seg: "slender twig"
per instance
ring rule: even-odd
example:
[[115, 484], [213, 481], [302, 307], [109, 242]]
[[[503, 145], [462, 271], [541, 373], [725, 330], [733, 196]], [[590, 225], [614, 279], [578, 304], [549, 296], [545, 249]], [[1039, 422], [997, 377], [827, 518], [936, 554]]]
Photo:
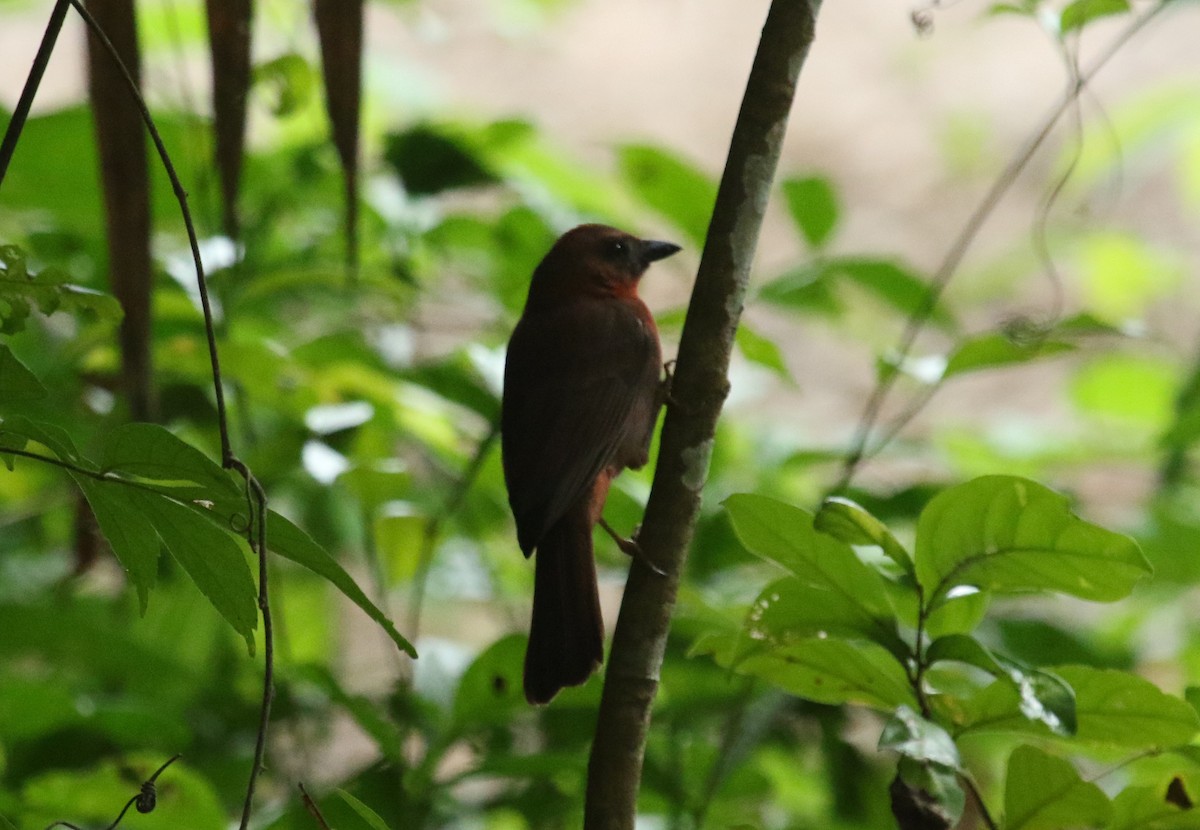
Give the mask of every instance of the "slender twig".
[[273, 628], [268, 589], [268, 564], [266, 542], [266, 494], [260, 483], [247, 466], [235, 457], [231, 462], [232, 467], [244, 477], [246, 485], [246, 495], [251, 527], [247, 531], [252, 550], [257, 555], [259, 574], [258, 604], [263, 620], [264, 652], [264, 676], [260, 712], [260, 720], [256, 740], [253, 763], [244, 801], [240, 830], [244, 830], [248, 827], [258, 775], [262, 771], [266, 740], [274, 692], [274, 645]]
[[584, 826], [590, 830], [633, 827], [647, 736], [680, 578], [699, 513], [718, 420], [729, 388], [728, 368], [765, 209], [770, 194], [798, 78], [813, 39], [820, 0], [772, 0], [736, 122], [681, 337], [672, 385], [673, 403], [668, 404], [652, 488], [638, 542], [645, 556], [633, 559], [614, 634], [589, 763]]
[[310, 814], [321, 830], [331, 830], [319, 807], [307, 791], [303, 783], [299, 783], [298, 787], [301, 794], [301, 799], [306, 811]]
[[222, 380], [211, 306], [195, 228], [187, 203], [187, 195], [138, 86], [112, 43], [94, 18], [80, 0], [68, 0], [118, 66], [134, 99], [166, 173], [181, 211], [192, 254], [205, 324], [210, 362], [212, 370], [222, 453], [223, 467], [232, 468], [233, 455], [230, 443]]
[[[157, 793], [155, 785], [158, 777], [173, 763], [180, 758], [181, 754], [176, 754], [165, 762], [148, 778], [141, 785], [139, 793], [129, 798], [117, 816], [104, 830], [114, 830], [121, 822], [131, 806], [136, 804], [138, 812], [144, 814], [152, 812], [157, 805]], [[46, 830], [51, 830], [56, 827], [66, 827], [72, 830], [81, 830], [78, 826], [66, 821], [61, 820], [48, 825]]]
[[1033, 134], [1004, 167], [958, 234], [931, 280], [921, 305], [909, 318], [892, 358], [882, 371], [861, 415], [839, 478], [830, 491], [834, 493], [844, 490], [852, 480], [865, 456], [867, 445], [887, 398], [899, 377], [902, 366], [975, 238], [1000, 201], [1045, 141], [1063, 115], [1069, 111], [1080, 93], [1123, 46], [1169, 4], [1170, 0], [1163, 1], [1139, 16], [1117, 36], [1085, 72], [1079, 74], [1062, 99], [1044, 119]]
[[475, 453], [455, 484], [439, 511], [425, 523], [414, 580], [408, 626], [408, 635], [414, 643], [418, 636], [429, 577], [437, 544], [444, 524], [457, 511], [476, 480], [491, 450], [499, 436], [499, 420], [495, 419], [491, 424], [488, 432], [476, 447]]
[[54, 48], [69, 6], [69, 0], [58, 0], [53, 9], [37, 53], [17, 104], [5, 132], [3, 140], [0, 144], [0, 184], [2, 184], [34, 99]]
[[254, 760], [249, 777], [239, 830], [247, 830], [258, 776], [261, 771], [273, 693], [273, 670], [274, 652], [268, 588], [265, 536], [266, 528], [266, 497], [263, 489], [248, 467], [235, 456], [231, 446], [212, 308], [209, 296], [195, 228], [187, 202], [187, 195], [137, 84], [109, 39], [80, 0], [68, 0], [118, 66], [134, 99], [168, 177], [180, 209], [191, 249], [203, 314], [217, 411], [223, 467], [237, 471], [245, 480], [247, 500], [251, 514], [246, 533], [249, 544], [259, 560], [259, 582], [258, 605], [263, 617], [264, 651], [264, 685]]

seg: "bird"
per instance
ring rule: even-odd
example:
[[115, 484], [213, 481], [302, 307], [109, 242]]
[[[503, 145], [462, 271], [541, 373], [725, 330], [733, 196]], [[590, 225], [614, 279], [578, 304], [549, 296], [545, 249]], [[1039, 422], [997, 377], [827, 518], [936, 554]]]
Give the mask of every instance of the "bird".
[[530, 635], [524, 662], [524, 694], [531, 704], [546, 704], [563, 688], [584, 683], [603, 661], [603, 626], [596, 579], [592, 533], [597, 523], [612, 534], [625, 553], [637, 554], [636, 542], [619, 539], [603, 521], [602, 512], [611, 481], [626, 468], [639, 469], [647, 463], [656, 418], [665, 398], [661, 347], [654, 317], [638, 295], [638, 283], [650, 265], [681, 250], [675, 243], [642, 239], [607, 225], [584, 224], [567, 231], [555, 242], [533, 272], [524, 309], [507, 345], [501, 406], [501, 450], [503, 471], [521, 552], [536, 559]]

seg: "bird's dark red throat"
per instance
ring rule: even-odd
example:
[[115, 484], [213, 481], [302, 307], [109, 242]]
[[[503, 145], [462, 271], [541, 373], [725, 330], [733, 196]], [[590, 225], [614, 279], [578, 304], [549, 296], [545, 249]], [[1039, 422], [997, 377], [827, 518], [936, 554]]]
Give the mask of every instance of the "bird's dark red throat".
[[510, 339], [506, 358], [501, 425], [503, 467], [520, 548], [527, 557], [536, 553], [533, 610], [524, 673], [524, 692], [531, 703], [547, 703], [562, 688], [583, 683], [603, 661], [603, 628], [594, 565], [592, 530], [601, 517], [610, 483], [623, 469], [644, 467], [660, 403], [661, 349], [653, 317], [638, 295], [638, 283], [650, 264], [681, 250], [673, 243], [641, 239], [614, 228], [595, 224], [578, 226], [559, 238], [533, 273], [525, 309]]

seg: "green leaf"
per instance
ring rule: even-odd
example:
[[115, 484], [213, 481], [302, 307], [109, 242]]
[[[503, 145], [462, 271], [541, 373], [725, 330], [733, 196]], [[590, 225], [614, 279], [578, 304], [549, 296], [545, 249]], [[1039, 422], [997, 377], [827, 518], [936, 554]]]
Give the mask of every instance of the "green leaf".
[[839, 282], [850, 281], [906, 316], [926, 312], [932, 322], [945, 328], [953, 327], [953, 318], [940, 303], [928, 309], [929, 289], [925, 281], [909, 268], [898, 262], [885, 259], [858, 257], [826, 258], [807, 268], [792, 272], [763, 286], [759, 297], [775, 304], [828, 311], [838, 308], [829, 293]]
[[782, 566], [808, 585], [833, 591], [848, 604], [859, 608], [864, 617], [890, 619], [895, 617], [880, 576], [856, 557], [852, 549], [841, 541], [814, 529], [812, 515], [798, 508], [764, 496], [736, 493], [724, 502], [738, 537], [748, 550]]
[[1098, 826], [1107, 820], [1110, 810], [1109, 800], [1096, 785], [1083, 781], [1072, 765], [1066, 760], [1052, 756], [1032, 746], [1021, 746], [1014, 750], [1009, 760], [1005, 791], [1005, 830], [1059, 830], [1070, 827]]
[[234, 537], [190, 508], [161, 495], [128, 486], [126, 497], [151, 523], [164, 545], [200, 590], [221, 614], [246, 641], [252, 651], [254, 646], [253, 633], [258, 624], [257, 591], [243, 552]]
[[[1154, 304], [1175, 291], [1185, 278], [1187, 271], [1186, 265], [1177, 258], [1156, 249], [1134, 233], [1092, 232], [1082, 238], [1077, 254], [1081, 289], [1086, 306], [1101, 320], [1111, 323], [1119, 323], [1143, 316]], [[1080, 0], [1064, 12], [1064, 20], [1070, 10], [1089, 0]], [[1126, 0], [1110, 0], [1127, 9]]]
[[313, 98], [318, 85], [318, 77], [312, 66], [301, 56], [295, 53], [287, 53], [253, 67], [253, 84], [269, 99], [268, 108], [272, 114], [278, 117], [286, 117], [303, 109]]
[[937, 604], [954, 586], [969, 585], [992, 591], [1052, 590], [1092, 600], [1111, 601], [1127, 595], [1139, 579], [1152, 571], [1134, 540], [1083, 521], [1070, 512], [1067, 499], [1033, 481], [1009, 476], [985, 476], [943, 491], [926, 506], [918, 521], [915, 560], [918, 581], [924, 586], [929, 606]]
[[358, 817], [362, 819], [371, 830], [391, 830], [377, 813], [360, 800], [355, 797], [344, 789], [338, 788], [336, 792]]
[[521, 634], [512, 634], [500, 639], [479, 654], [463, 674], [456, 692], [453, 707], [454, 722], [461, 728], [473, 728], [483, 726], [498, 726], [511, 722], [513, 715], [527, 708], [523, 692], [522, 668], [527, 639]]
[[856, 702], [889, 712], [904, 704], [914, 708], [918, 705], [903, 666], [883, 647], [871, 642], [813, 638], [799, 641], [766, 653], [753, 655], [737, 665], [736, 672], [759, 677], [798, 697], [829, 704]]
[[[1187, 743], [1200, 729], [1200, 718], [1188, 703], [1164, 693], [1148, 681], [1128, 673], [1082, 666], [1054, 667], [1053, 672], [1075, 691], [1077, 724], [1074, 740], [1087, 744], [1144, 749], [1180, 746]], [[1021, 711], [1021, 702], [1017, 691], [1007, 681], [997, 681], [969, 698], [958, 718], [957, 735], [992, 732], [1012, 732], [1049, 735], [1046, 725], [1030, 721]]]
[[1075, 0], [1063, 10], [1060, 19], [1060, 32], [1064, 34], [1083, 27], [1091, 21], [1101, 17], [1123, 14], [1131, 10], [1128, 0]]
[[141, 498], [153, 498], [119, 482], [106, 483], [78, 474], [72, 474], [91, 507], [103, 535], [110, 545], [115, 556], [127, 572], [137, 592], [141, 613], [146, 613], [149, 591], [155, 586], [160, 548], [159, 537], [149, 519], [142, 513]]
[[467, 141], [452, 129], [433, 124], [418, 124], [403, 132], [388, 136], [384, 155], [389, 164], [395, 169], [408, 193], [419, 196], [436, 194], [444, 191], [497, 183], [499, 178], [484, 165], [483, 161]]
[[104, 472], [114, 472], [159, 482], [190, 482], [213, 489], [214, 495], [239, 497], [241, 490], [228, 473], [202, 452], [179, 438], [161, 426], [147, 423], [130, 423], [118, 427], [106, 436], [101, 452], [101, 467]]
[[878, 547], [908, 574], [914, 574], [914, 566], [908, 553], [886, 526], [861, 506], [849, 499], [832, 496], [824, 501], [813, 520], [814, 529], [852, 545], [872, 545]]
[[927, 650], [925, 659], [931, 664], [941, 661], [954, 661], [974, 666], [996, 677], [1008, 680], [1018, 694], [1021, 713], [1029, 720], [1042, 722], [1053, 732], [1068, 736], [1074, 734], [1077, 728], [1076, 702], [1074, 693], [1070, 686], [1052, 673], [1022, 665], [1014, 661], [994, 655], [974, 638], [959, 634], [951, 634], [933, 641]]
[[[843, 258], [827, 261], [826, 268], [832, 273], [853, 281], [902, 313], [909, 316], [925, 312], [929, 298], [929, 289], [924, 279], [900, 263], [888, 260], [865, 258]], [[950, 315], [941, 305], [937, 305], [929, 312], [931, 321], [940, 325], [947, 325], [951, 323]]]
[[703, 246], [716, 196], [716, 187], [711, 178], [678, 156], [662, 148], [638, 144], [630, 144], [619, 148], [619, 164], [623, 176], [637, 196], [648, 206], [671, 221], [686, 233], [690, 241], [699, 247]]
[[7, 345], [0, 344], [0, 406], [4, 407], [43, 399], [49, 393], [37, 378], [12, 352]]
[[1179, 791], [1183, 786], [1181, 777], [1175, 776], [1154, 786], [1126, 786], [1113, 798], [1111, 819], [1105, 830], [1191, 830], [1198, 824], [1195, 808], [1188, 803], [1186, 790], [1182, 791], [1185, 807], [1176, 800], [1177, 792], [1172, 792], [1172, 787]]
[[48, 268], [36, 275], [28, 271], [23, 251], [12, 245], [0, 245], [0, 333], [11, 334], [22, 330], [26, 320], [35, 306], [43, 315], [49, 315], [60, 309], [79, 315], [89, 315], [114, 322], [121, 320], [122, 312], [115, 298], [91, 290], [68, 284], [69, 275], [59, 269]]
[[829, 636], [853, 639], [865, 638], [878, 643], [902, 660], [910, 656], [908, 648], [899, 636], [893, 618], [869, 615], [861, 605], [847, 599], [845, 595], [827, 588], [815, 587], [793, 575], [771, 582], [760, 594], [748, 611], [738, 652], [740, 656], [772, 650], [800, 639]]
[[926, 761], [954, 770], [961, 769], [961, 761], [957, 746], [951, 736], [939, 725], [922, 717], [911, 708], [902, 705], [894, 712], [892, 717], [884, 726], [878, 744], [879, 750], [891, 750], [918, 761]]
[[788, 381], [794, 381], [787, 367], [781, 350], [775, 342], [761, 335], [746, 325], [744, 321], [738, 327], [736, 334], [736, 342], [743, 356], [748, 360], [766, 368]]
[[969, 587], [960, 587], [954, 590], [928, 614], [926, 621], [926, 629], [929, 636], [935, 638], [951, 634], [967, 634], [977, 628], [984, 618], [989, 605], [991, 596], [988, 592]]
[[89, 461], [81, 456], [69, 433], [57, 425], [32, 421], [21, 416], [5, 417], [0, 424], [0, 434], [14, 434], [43, 445], [60, 459], [90, 470], [95, 470], [95, 466]]
[[790, 179], [783, 181], [781, 186], [789, 212], [810, 246], [820, 249], [827, 242], [838, 221], [838, 206], [835, 192], [828, 180], [816, 177]]
[[1073, 345], [1060, 341], [1033, 339], [1027, 342], [1017, 341], [1001, 332], [993, 332], [966, 340], [958, 345], [949, 357], [942, 375], [943, 379], [979, 370], [1029, 362], [1038, 358], [1054, 356], [1075, 349]]
[[417, 656], [415, 649], [409, 641], [399, 633], [390, 619], [366, 596], [353, 579], [331, 555], [305, 532], [283, 516], [273, 511], [268, 511], [267, 546], [273, 552], [306, 568], [330, 582], [373, 620], [382, 627], [400, 649], [413, 658]]

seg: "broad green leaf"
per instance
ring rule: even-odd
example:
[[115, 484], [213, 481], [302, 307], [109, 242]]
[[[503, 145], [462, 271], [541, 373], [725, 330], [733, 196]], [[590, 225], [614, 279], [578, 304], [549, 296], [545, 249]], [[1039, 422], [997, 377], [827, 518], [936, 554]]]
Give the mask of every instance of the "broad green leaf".
[[1122, 14], [1130, 11], [1130, 6], [1128, 0], [1075, 0], [1062, 11], [1060, 18], [1060, 32], [1064, 34], [1084, 27], [1091, 21], [1101, 17]]
[[271, 551], [304, 567], [329, 581], [385, 630], [398, 647], [414, 659], [417, 655], [411, 643], [399, 633], [390, 619], [366, 596], [353, 579], [337, 561], [305, 532], [280, 514], [268, 510], [267, 545]]
[[[1082, 666], [1054, 667], [1053, 672], [1075, 691], [1077, 726], [1074, 740], [1088, 744], [1117, 746], [1142, 749], [1172, 747], [1186, 744], [1200, 729], [1200, 720], [1191, 706], [1184, 701], [1166, 694], [1148, 681], [1128, 673]], [[956, 735], [985, 732], [1013, 732], [1049, 735], [1046, 725], [1030, 721], [1021, 711], [1021, 702], [1018, 692], [1007, 681], [997, 681], [967, 700], [961, 712], [956, 715]]]
[[884, 726], [878, 744], [879, 750], [889, 750], [918, 761], [926, 761], [954, 770], [961, 769], [961, 761], [957, 746], [951, 736], [939, 725], [922, 717], [910, 707], [900, 706]]
[[1183, 789], [1182, 778], [1174, 777], [1155, 786], [1126, 786], [1113, 798], [1110, 822], [1105, 826], [1105, 830], [1195, 830], [1198, 820], [1196, 809], [1190, 805], [1190, 798], [1184, 789], [1181, 797], [1179, 791]]
[[976, 629], [984, 618], [990, 603], [991, 596], [988, 592], [966, 587], [961, 587], [953, 591], [928, 614], [926, 621], [926, 630], [930, 637], [935, 638], [951, 634], [967, 634]]
[[1074, 827], [1095, 827], [1107, 820], [1110, 810], [1109, 800], [1096, 785], [1083, 781], [1070, 763], [1031, 746], [1020, 746], [1010, 755], [1005, 790], [1005, 830], [1061, 830]]
[[49, 393], [37, 378], [12, 352], [7, 345], [0, 344], [0, 408], [42, 399]]
[[1057, 355], [1075, 349], [1073, 345], [1060, 341], [1034, 339], [1028, 342], [1019, 342], [999, 332], [993, 332], [966, 340], [958, 345], [950, 355], [942, 375], [943, 379], [974, 371], [1002, 366], [1029, 362], [1036, 359]]
[[101, 467], [104, 472], [114, 472], [162, 482], [190, 482], [213, 489], [214, 493], [226, 496], [238, 496], [241, 490], [228, 473], [202, 452], [179, 438], [161, 426], [147, 423], [129, 423], [119, 427], [107, 435], [101, 453]]
[[32, 421], [20, 416], [6, 417], [0, 423], [0, 434], [14, 434], [43, 445], [58, 458], [89, 470], [96, 470], [95, 466], [89, 461], [81, 456], [69, 433], [58, 425]]
[[985, 476], [943, 491], [924, 508], [918, 521], [915, 560], [918, 581], [925, 587], [928, 607], [937, 604], [955, 586], [968, 585], [994, 591], [1052, 590], [1092, 600], [1111, 601], [1127, 595], [1139, 579], [1150, 573], [1150, 567], [1134, 540], [1083, 521], [1071, 513], [1066, 498], [1030, 480], [1007, 476]]
[[852, 545], [873, 545], [878, 547], [910, 575], [914, 573], [914, 566], [908, 553], [886, 526], [857, 503], [843, 497], [832, 497], [824, 500], [813, 521], [814, 529]]
[[1060, 678], [1049, 672], [1025, 666], [1011, 660], [993, 654], [974, 638], [959, 634], [952, 634], [932, 641], [924, 658], [931, 664], [941, 661], [954, 661], [974, 666], [998, 678], [1007, 679], [1018, 693], [1021, 713], [1030, 720], [1042, 722], [1053, 732], [1070, 737], [1077, 729], [1076, 701], [1073, 689]]
[[150, 522], [167, 549], [201, 591], [240, 635], [244, 637], [250, 650], [254, 647], [253, 633], [258, 624], [257, 591], [244, 555], [234, 537], [190, 508], [156, 493], [129, 487], [127, 498]]
[[742, 354], [747, 360], [765, 367], [789, 382], [794, 381], [787, 367], [781, 350], [776, 343], [760, 334], [742, 322], [738, 327], [736, 334], [736, 340], [738, 347]]
[[838, 221], [838, 206], [835, 192], [828, 180], [816, 177], [786, 179], [781, 185], [788, 209], [794, 221], [803, 234], [809, 245], [815, 248], [823, 247], [828, 240]]
[[352, 795], [344, 789], [340, 788], [336, 790], [338, 795], [371, 830], [391, 830], [377, 813], [360, 800]]
[[767, 653], [753, 655], [737, 665], [736, 672], [759, 677], [798, 697], [829, 704], [856, 702], [886, 711], [891, 711], [902, 705], [917, 708], [917, 702], [904, 667], [883, 647], [870, 642], [812, 638], [795, 642]]
[[140, 499], [150, 497], [121, 482], [102, 482], [80, 474], [72, 475], [86, 498], [105, 538], [109, 542], [115, 556], [128, 573], [137, 592], [142, 615], [146, 613], [149, 591], [155, 586], [160, 548], [159, 538], [149, 519], [143, 514]]
[[736, 493], [724, 502], [738, 537], [748, 550], [785, 568], [802, 581], [814, 587], [827, 589], [839, 595], [848, 604], [858, 607], [866, 617], [888, 619], [895, 614], [886, 596], [881, 577], [859, 559], [848, 545], [814, 529], [812, 515], [798, 508], [764, 496]]
[[825, 588], [812, 586], [794, 575], [771, 582], [760, 594], [748, 611], [739, 650], [740, 655], [755, 654], [776, 649], [800, 639], [829, 636], [853, 639], [869, 639], [883, 646], [900, 659], [907, 659], [909, 651], [897, 632], [894, 618], [881, 616], [872, 616], [858, 603], [850, 601], [844, 594]]
[[1155, 745], [1168, 747], [1186, 744], [1200, 731], [1200, 718], [1192, 707], [1182, 699], [1166, 694], [1148, 680], [1128, 673], [1085, 666], [1065, 666], [1053, 670], [1076, 691], [1079, 724], [1078, 737], [1085, 740], [1125, 745], [1130, 747]]
[[703, 246], [716, 196], [716, 186], [710, 178], [693, 165], [665, 149], [647, 145], [631, 144], [620, 147], [619, 162], [622, 174], [632, 189], [645, 204], [671, 221], [687, 234], [690, 241], [699, 247]]

